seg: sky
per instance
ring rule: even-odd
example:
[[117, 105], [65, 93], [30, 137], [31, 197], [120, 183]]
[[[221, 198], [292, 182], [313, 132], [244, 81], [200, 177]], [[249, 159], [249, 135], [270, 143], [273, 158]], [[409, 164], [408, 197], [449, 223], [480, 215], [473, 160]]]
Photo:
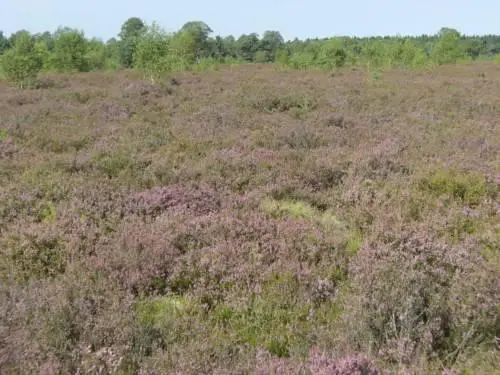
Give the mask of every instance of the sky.
[[139, 17], [149, 24], [154, 21], [168, 31], [176, 31], [187, 21], [204, 21], [213, 29], [215, 35], [239, 35], [255, 32], [261, 35], [267, 30], [279, 30], [285, 39], [339, 36], [406, 35], [435, 34], [442, 27], [452, 27], [465, 34], [500, 34], [500, 0], [375, 0], [344, 0], [340, 1], [326, 0], [254, 0], [250, 1], [208, 0], [134, 0], [89, 0], [79, 1], [57, 0], [0, 0], [0, 29], [7, 35], [22, 29], [32, 32], [55, 31], [59, 25], [84, 30], [86, 37], [96, 37], [106, 40], [117, 35], [123, 22], [130, 17]]

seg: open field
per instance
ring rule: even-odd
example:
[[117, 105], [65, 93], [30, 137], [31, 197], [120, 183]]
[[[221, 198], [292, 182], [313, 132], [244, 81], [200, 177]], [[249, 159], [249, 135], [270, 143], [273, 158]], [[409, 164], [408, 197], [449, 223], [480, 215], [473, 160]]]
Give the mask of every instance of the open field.
[[246, 65], [214, 72], [176, 74], [174, 78], [152, 85], [131, 72], [91, 73], [41, 78], [40, 89], [21, 90], [0, 83], [0, 362], [1, 374], [98, 374], [360, 374], [366, 368], [392, 374], [493, 374], [499, 361], [494, 338], [500, 336], [499, 312], [500, 268], [499, 188], [500, 184], [500, 66], [487, 62], [422, 71], [388, 71], [380, 74], [279, 71], [271, 65]]

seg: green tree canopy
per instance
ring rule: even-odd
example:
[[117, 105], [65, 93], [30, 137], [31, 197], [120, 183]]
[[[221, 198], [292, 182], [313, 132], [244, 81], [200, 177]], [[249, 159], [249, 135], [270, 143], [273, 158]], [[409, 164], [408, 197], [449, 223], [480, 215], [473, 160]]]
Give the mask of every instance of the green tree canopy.
[[433, 46], [431, 54], [434, 61], [435, 62], [440, 65], [445, 64], [453, 64], [462, 56], [462, 52], [460, 48], [460, 39], [461, 35], [457, 30], [448, 28], [442, 28], [437, 35], [437, 40]]
[[43, 62], [41, 57], [37, 52], [34, 39], [30, 33], [26, 31], [21, 31], [16, 34], [12, 48], [5, 51], [1, 60], [2, 68], [8, 80], [21, 87], [31, 86], [35, 81], [43, 66]]
[[120, 62], [123, 67], [127, 68], [131, 68], [133, 65], [133, 57], [135, 52], [139, 37], [147, 30], [146, 26], [140, 18], [136, 17], [131, 17], [125, 21], [121, 27], [121, 30], [119, 34], [120, 42]]
[[73, 71], [83, 72], [88, 71], [89, 67], [86, 57], [88, 40], [85, 37], [84, 32], [74, 29], [64, 27], [62, 28], [58, 28], [54, 35], [54, 51], [51, 64], [54, 69], [60, 72], [75, 72]]
[[8, 38], [7, 38], [4, 36], [3, 31], [0, 30], [0, 54], [2, 54], [4, 50], [6, 50], [10, 45]]
[[247, 35], [242, 35], [237, 41], [238, 55], [246, 61], [254, 61], [256, 53], [259, 48], [259, 43], [260, 43], [258, 35], [255, 33]]
[[260, 42], [259, 50], [265, 51], [265, 57], [266, 61], [270, 62], [275, 60], [276, 55], [276, 51], [282, 47], [284, 42], [284, 39], [279, 31], [266, 31], [263, 36]]
[[210, 50], [208, 40], [209, 36], [213, 31], [207, 24], [201, 21], [190, 21], [183, 25], [179, 32], [186, 41], [189, 37], [193, 40], [194, 46], [195, 51], [194, 52], [196, 58], [203, 57], [208, 57], [210, 54]]
[[125, 40], [133, 37], [137, 37], [144, 31], [146, 27], [142, 19], [135, 17], [131, 17], [124, 22], [121, 27], [120, 33], [118, 35], [121, 40]]

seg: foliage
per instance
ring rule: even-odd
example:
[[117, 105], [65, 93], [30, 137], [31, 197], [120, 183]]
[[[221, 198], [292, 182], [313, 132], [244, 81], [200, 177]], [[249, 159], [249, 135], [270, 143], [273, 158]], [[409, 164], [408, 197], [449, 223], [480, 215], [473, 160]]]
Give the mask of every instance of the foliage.
[[239, 55], [244, 61], [250, 62], [254, 61], [257, 52], [259, 47], [259, 39], [257, 33], [253, 33], [248, 35], [243, 35], [236, 41], [237, 47], [239, 51]]
[[201, 21], [190, 21], [183, 25], [179, 32], [180, 36], [185, 43], [180, 42], [181, 44], [185, 44], [185, 48], [187, 49], [187, 55], [192, 56], [192, 58], [188, 58], [188, 60], [193, 59], [198, 59], [202, 57], [209, 57], [209, 53], [208, 48], [209, 48], [208, 41], [209, 36], [213, 31], [208, 25]]
[[[480, 259], [474, 259], [474, 252], [469, 249], [452, 249], [438, 244], [434, 241], [410, 234], [405, 238], [385, 246], [372, 248], [366, 246], [360, 250], [359, 257], [353, 265], [353, 297], [356, 301], [354, 311], [349, 309], [346, 318], [351, 321], [352, 332], [359, 331], [351, 337], [358, 340], [357, 344], [378, 352], [387, 359], [399, 363], [410, 363], [420, 356], [432, 359], [437, 357], [448, 363], [453, 362], [461, 353], [478, 344], [486, 336], [493, 338], [495, 329], [495, 304], [487, 284], [494, 278], [494, 270], [487, 265], [483, 266]], [[475, 324], [466, 329], [463, 322], [468, 319], [475, 319]], [[473, 288], [465, 279], [474, 278], [475, 285]], [[462, 295], [468, 295], [467, 299], [462, 299]], [[373, 312], [366, 314], [365, 309]]]
[[140, 71], [145, 77], [153, 82], [165, 75], [173, 70], [178, 60], [177, 56], [171, 54], [172, 48], [172, 36], [168, 34], [155, 23], [150, 28], [149, 26], [138, 41], [134, 55], [134, 67]]
[[444, 28], [440, 30], [438, 35], [438, 39], [433, 48], [431, 52], [431, 56], [434, 62], [435, 62], [439, 65], [456, 63], [463, 54], [460, 48], [460, 34], [457, 30]]
[[[231, 35], [223, 37], [218, 35], [212, 36], [213, 29], [202, 21], [189, 21], [170, 36], [171, 51], [169, 59], [173, 61], [174, 69], [190, 69], [202, 59], [210, 59], [222, 63], [278, 62], [280, 66], [299, 70], [303, 69], [316, 68], [328, 71], [336, 71], [346, 66], [372, 70], [390, 69], [392, 68], [415, 69], [432, 65], [453, 64], [473, 60], [491, 60], [492, 56], [500, 53], [500, 38], [494, 35], [476, 36], [466, 36], [451, 28], [443, 28], [434, 35], [408, 36], [346, 37], [318, 38], [301, 40], [297, 39], [285, 41], [280, 32], [275, 30], [267, 30], [260, 36], [256, 33], [244, 34], [237, 39]], [[122, 25], [117, 37], [102, 43], [96, 39], [85, 39], [82, 32], [68, 28], [60, 29], [54, 33], [44, 32], [33, 36], [43, 55], [44, 63], [44, 70], [73, 71], [103, 70], [134, 67], [134, 56], [142, 34], [150, 29], [139, 17], [130, 17]], [[0, 36], [0, 50], [7, 50], [24, 31], [20, 30], [7, 38]], [[56, 41], [63, 33], [66, 46], [55, 48]]]
[[259, 50], [265, 53], [265, 62], [271, 62], [276, 60], [276, 53], [279, 49], [283, 47], [284, 43], [284, 39], [279, 31], [265, 31], [260, 41]]
[[8, 38], [5, 37], [3, 32], [0, 29], [0, 55], [7, 49], [11, 46], [10, 45]]
[[133, 65], [134, 56], [138, 41], [143, 32], [146, 30], [146, 26], [143, 21], [139, 18], [135, 17], [131, 17], [122, 24], [121, 30], [119, 34], [120, 41], [119, 46], [119, 60], [123, 67], [127, 68], [131, 68]]
[[345, 65], [347, 55], [344, 49], [341, 41], [332, 40], [323, 44], [321, 49], [318, 54], [316, 58], [316, 64], [324, 69], [329, 70], [333, 70], [341, 68]]
[[105, 44], [101, 41], [97, 39], [91, 39], [88, 43], [85, 58], [88, 63], [88, 67], [89, 71], [101, 71], [105, 69], [107, 61], [107, 56], [108, 52]]
[[50, 58], [50, 64], [52, 68], [59, 72], [85, 72], [89, 70], [89, 62], [87, 58], [87, 41], [84, 35], [83, 31], [67, 28], [59, 28], [54, 35], [54, 51]]
[[420, 183], [420, 188], [426, 192], [433, 195], [441, 196], [445, 195], [450, 199], [457, 199], [463, 202], [469, 206], [477, 206], [484, 200], [490, 198], [495, 199], [496, 188], [488, 183], [482, 176], [476, 174], [460, 172], [452, 169], [447, 171], [435, 171], [430, 176], [423, 179]]
[[5, 52], [4, 53], [0, 61], [2, 65], [2, 69], [7, 79], [20, 87], [26, 87], [31, 86], [35, 83], [38, 73], [42, 70], [43, 64], [43, 58], [37, 50], [36, 45], [31, 35], [27, 32], [24, 32], [16, 36], [13, 47]]
[[118, 35], [121, 40], [125, 40], [133, 37], [139, 37], [146, 26], [140, 18], [136, 17], [131, 17], [124, 22], [121, 27], [120, 33]]

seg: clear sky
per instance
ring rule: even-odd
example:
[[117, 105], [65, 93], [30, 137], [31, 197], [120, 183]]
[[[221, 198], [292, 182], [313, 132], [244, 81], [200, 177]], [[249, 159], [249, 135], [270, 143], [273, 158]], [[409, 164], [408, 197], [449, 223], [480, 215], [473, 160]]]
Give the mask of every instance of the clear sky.
[[206, 22], [214, 31], [216, 35], [233, 35], [237, 37], [244, 33], [256, 32], [261, 34], [266, 30], [279, 30], [285, 39], [347, 35], [365, 36], [370, 35], [407, 35], [434, 34], [442, 27], [452, 27], [465, 34], [500, 34], [500, 0], [356, 0], [329, 1], [325, 0], [260, 0], [242, 1], [232, 0], [86, 0], [75, 1], [65, 0], [0, 0], [0, 29], [7, 35], [20, 29], [26, 29], [32, 32], [53, 31], [60, 25], [83, 29], [88, 37], [98, 37], [105, 40], [118, 34], [121, 24], [129, 17], [138, 16], [148, 23], [155, 21], [169, 31], [175, 31], [188, 21], [200, 20]]

